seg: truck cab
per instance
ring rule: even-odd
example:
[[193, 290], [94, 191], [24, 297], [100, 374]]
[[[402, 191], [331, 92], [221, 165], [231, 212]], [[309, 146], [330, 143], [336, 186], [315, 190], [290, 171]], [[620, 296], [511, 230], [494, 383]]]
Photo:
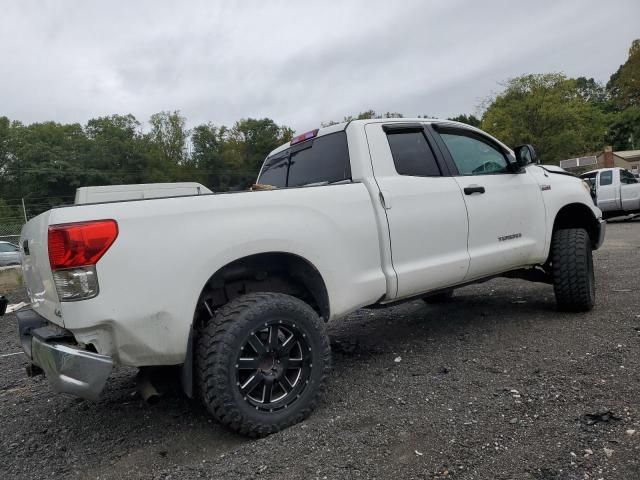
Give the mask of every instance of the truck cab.
[[605, 168], [584, 173], [580, 177], [590, 185], [592, 194], [596, 205], [602, 210], [604, 218], [608, 218], [636, 213], [640, 213], [640, 184], [638, 179], [632, 173], [625, 169], [621, 168]]

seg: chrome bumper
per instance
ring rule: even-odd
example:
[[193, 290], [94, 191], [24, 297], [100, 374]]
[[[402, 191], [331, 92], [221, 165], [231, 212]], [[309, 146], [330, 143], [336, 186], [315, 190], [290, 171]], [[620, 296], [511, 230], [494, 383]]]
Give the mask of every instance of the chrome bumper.
[[91, 400], [97, 400], [104, 387], [113, 367], [113, 361], [110, 357], [87, 351], [74, 346], [71, 332], [51, 324], [31, 309], [27, 309], [17, 312], [19, 332], [22, 345], [25, 352], [34, 364], [43, 370], [54, 391], [61, 393], [65, 393]]

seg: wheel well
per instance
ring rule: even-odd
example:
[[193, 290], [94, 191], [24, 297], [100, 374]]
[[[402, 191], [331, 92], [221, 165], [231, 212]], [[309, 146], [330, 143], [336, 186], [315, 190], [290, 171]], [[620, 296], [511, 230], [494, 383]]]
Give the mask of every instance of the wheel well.
[[318, 271], [311, 263], [299, 256], [289, 253], [272, 252], [248, 256], [234, 261], [221, 268], [211, 276], [203, 288], [199, 302], [205, 301], [212, 311], [227, 303], [238, 296], [255, 292], [278, 292], [288, 294], [298, 298], [309, 304], [326, 322], [329, 318], [330, 312], [328, 295], [324, 281]]
[[596, 244], [598, 240], [598, 222], [590, 208], [583, 204], [577, 203], [565, 205], [557, 214], [554, 223], [553, 232], [560, 229], [573, 228], [585, 228], [589, 235], [592, 245]]

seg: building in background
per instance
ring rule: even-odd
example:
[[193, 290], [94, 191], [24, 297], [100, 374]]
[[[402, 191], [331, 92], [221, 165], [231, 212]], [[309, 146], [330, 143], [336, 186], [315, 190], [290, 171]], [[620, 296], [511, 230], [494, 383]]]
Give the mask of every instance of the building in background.
[[586, 166], [590, 170], [605, 168], [620, 167], [628, 170], [635, 174], [640, 174], [640, 150], [620, 151], [613, 152], [613, 148], [609, 146], [596, 155], [564, 160], [560, 161], [560, 166], [567, 170], [585, 170]]

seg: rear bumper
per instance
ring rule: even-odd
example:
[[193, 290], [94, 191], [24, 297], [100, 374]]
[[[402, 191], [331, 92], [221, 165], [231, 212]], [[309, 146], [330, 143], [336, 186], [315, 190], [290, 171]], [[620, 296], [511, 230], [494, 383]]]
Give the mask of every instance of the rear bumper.
[[605, 238], [606, 228], [606, 222], [603, 218], [599, 219], [598, 220], [597, 239], [594, 245], [593, 244], [593, 249], [598, 249], [603, 243]]
[[46, 319], [30, 309], [25, 309], [17, 312], [19, 333], [22, 346], [26, 354], [32, 362], [43, 370], [54, 391], [61, 393], [65, 393], [91, 400], [97, 400], [104, 387], [113, 367], [113, 362], [111, 357], [106, 356], [84, 350], [75, 345], [71, 332], [51, 324]]

